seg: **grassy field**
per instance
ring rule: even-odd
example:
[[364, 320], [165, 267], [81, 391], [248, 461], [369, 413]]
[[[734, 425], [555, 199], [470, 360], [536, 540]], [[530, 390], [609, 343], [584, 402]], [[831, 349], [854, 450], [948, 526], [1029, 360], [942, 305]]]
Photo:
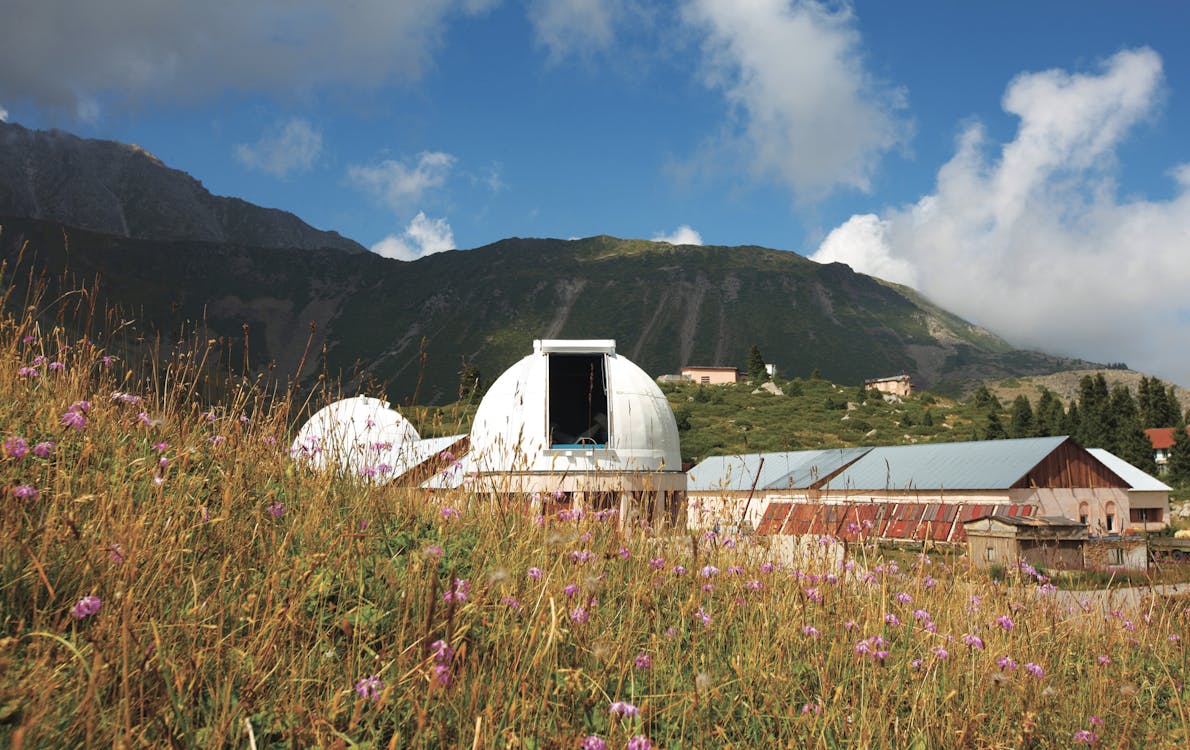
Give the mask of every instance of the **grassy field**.
[[1185, 747], [1190, 740], [1187, 603], [1151, 602], [1142, 611], [1101, 614], [1055, 606], [1046, 581], [1021, 573], [997, 583], [968, 570], [959, 558], [889, 557], [873, 546], [848, 548], [843, 557], [780, 558], [760, 540], [710, 536], [655, 538], [642, 529], [621, 529], [614, 516], [539, 517], [471, 493], [439, 495], [308, 472], [288, 458], [291, 404], [240, 386], [222, 403], [203, 403], [201, 352], [158, 371], [140, 371], [93, 344], [11, 318], [0, 326], [0, 747], [501, 747], [524, 748], [885, 747]]

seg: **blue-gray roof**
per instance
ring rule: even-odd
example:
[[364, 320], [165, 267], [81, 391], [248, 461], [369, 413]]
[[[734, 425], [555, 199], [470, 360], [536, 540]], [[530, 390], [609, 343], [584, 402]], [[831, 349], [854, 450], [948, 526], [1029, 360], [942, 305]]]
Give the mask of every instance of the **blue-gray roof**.
[[1010, 488], [1068, 438], [1064, 436], [1053, 437], [875, 447], [824, 486], [832, 490], [907, 490], [911, 489], [982, 490]]
[[1170, 487], [1155, 477], [1132, 465], [1123, 459], [1105, 449], [1097, 448], [1092, 448], [1087, 450], [1110, 470], [1130, 485], [1130, 489], [1141, 491], [1171, 491]]
[[806, 489], [872, 450], [866, 447], [856, 448], [842, 448], [711, 457], [699, 463], [688, 472], [687, 492], [738, 491], [749, 491], [755, 482], [756, 490]]

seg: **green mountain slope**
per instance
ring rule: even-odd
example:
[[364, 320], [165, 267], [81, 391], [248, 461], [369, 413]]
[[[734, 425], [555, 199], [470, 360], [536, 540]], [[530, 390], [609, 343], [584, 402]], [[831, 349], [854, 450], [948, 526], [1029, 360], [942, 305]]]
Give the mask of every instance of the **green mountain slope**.
[[843, 264], [820, 265], [793, 253], [754, 247], [693, 247], [601, 236], [579, 240], [510, 239], [472, 250], [439, 253], [408, 264], [371, 255], [312, 250], [304, 252], [195, 241], [151, 241], [109, 236], [26, 219], [1, 219], [0, 249], [10, 262], [27, 246], [24, 262], [56, 276], [68, 267], [80, 280], [102, 276], [103, 301], [121, 304], [143, 322], [169, 332], [187, 320], [205, 320], [214, 333], [236, 340], [248, 325], [252, 360], [259, 368], [272, 361], [279, 376], [291, 376], [309, 341], [315, 362], [354, 387], [364, 379], [381, 385], [395, 403], [454, 401], [461, 360], [473, 361], [489, 380], [530, 350], [534, 338], [615, 338], [620, 351], [655, 376], [690, 364], [743, 365], [753, 343], [787, 376], [806, 376], [816, 369], [833, 382], [856, 384], [867, 378], [910, 372], [919, 386], [953, 391], [974, 380], [1052, 372], [1086, 364], [1033, 352], [1017, 351], [998, 338], [922, 300], [916, 293], [852, 271]]

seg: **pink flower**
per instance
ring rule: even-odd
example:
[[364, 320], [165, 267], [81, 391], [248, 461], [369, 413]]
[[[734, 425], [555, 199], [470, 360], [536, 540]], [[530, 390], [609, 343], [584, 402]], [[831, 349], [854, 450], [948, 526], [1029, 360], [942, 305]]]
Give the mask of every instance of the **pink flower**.
[[80, 400], [72, 403], [69, 410], [84, 413], [88, 413], [92, 405], [91, 401], [84, 400]]
[[448, 603], [453, 602], [461, 603], [466, 601], [470, 590], [470, 585], [468, 581], [456, 578], [454, 579], [453, 590], [449, 590], [443, 594], [443, 600]]
[[15, 487], [12, 492], [15, 497], [21, 500], [34, 500], [38, 498], [39, 494], [38, 490], [30, 485], [22, 484]]
[[984, 643], [979, 637], [972, 634], [965, 634], [962, 638], [962, 642], [970, 648], [974, 650], [982, 650], [984, 647]]
[[511, 609], [515, 610], [521, 608], [521, 605], [519, 601], [513, 597], [509, 596], [502, 597], [502, 603]]
[[810, 625], [805, 625], [802, 629], [803, 635], [810, 638], [816, 639], [820, 637], [820, 633], [818, 629]]
[[71, 428], [77, 431], [81, 431], [85, 429], [87, 425], [87, 420], [83, 413], [79, 411], [71, 410], [62, 415], [61, 420], [61, 424], [66, 427]]
[[665, 566], [665, 559], [660, 557], [650, 559], [650, 567], [655, 570], [662, 570]]
[[10, 457], [20, 461], [28, 453], [28, 444], [24, 439], [18, 436], [14, 436], [5, 440], [3, 446], [4, 453]]
[[1104, 655], [1099, 655], [1097, 658], [1097, 662], [1099, 666], [1103, 667], [1111, 664], [1112, 660], [1110, 656]]
[[102, 608], [102, 602], [97, 596], [86, 596], [79, 600], [71, 609], [71, 615], [76, 619], [80, 620], [95, 614]]
[[681, 576], [687, 574], [687, 569], [683, 566], [679, 565], [675, 565], [672, 569], [672, 573], [676, 576]]
[[444, 520], [457, 519], [459, 515], [458, 511], [452, 507], [448, 507], [441, 508], [440, 515]]
[[895, 599], [899, 603], [904, 604], [908, 604], [912, 602], [912, 597], [905, 592], [901, 592], [896, 595]]
[[1082, 744], [1093, 745], [1098, 742], [1098, 738], [1094, 731], [1084, 729], [1076, 732], [1073, 736], [1072, 741], [1077, 744]]
[[949, 655], [948, 651], [942, 647], [938, 647], [932, 650], [933, 655], [934, 654], [937, 659], [942, 660], [946, 660]]
[[18, 377], [23, 378], [34, 378], [39, 377], [39, 372], [35, 367], [23, 366], [18, 369]]
[[996, 624], [1002, 628], [1006, 632], [1010, 631], [1014, 628], [1014, 624], [1011, 618], [1007, 615], [999, 615], [995, 620]]
[[283, 504], [275, 501], [267, 507], [268, 513], [275, 519], [280, 519], [284, 514], [286, 510], [286, 506]]
[[763, 584], [759, 580], [753, 579], [745, 583], [745, 588], [751, 591], [758, 591], [763, 588]]
[[650, 655], [644, 652], [639, 652], [634, 659], [634, 667], [639, 670], [647, 670], [651, 668], [652, 664], [652, 660]]
[[573, 608], [569, 615], [571, 620], [576, 623], [580, 624], [588, 622], [589, 618], [589, 612], [581, 606]]
[[159, 453], [164, 453], [169, 447], [167, 442], [162, 441], [152, 445], [153, 450]]
[[618, 554], [622, 559], [627, 560], [631, 558], [631, 553], [629, 549], [625, 546], [621, 546]]
[[642, 735], [636, 735], [631, 737], [626, 745], [626, 750], [652, 750], [652, 744], [646, 736]]
[[710, 565], [708, 565], [700, 570], [700, 575], [706, 578], [708, 578], [716, 576], [720, 573], [719, 569]]
[[44, 441], [36, 444], [32, 450], [34, 455], [40, 458], [49, 458], [57, 445], [52, 441]]
[[1033, 676], [1039, 679], [1044, 677], [1044, 669], [1036, 663], [1030, 662], [1025, 664], [1024, 669]]
[[704, 627], [709, 626], [712, 620], [711, 615], [705, 611], [701, 606], [694, 614], [694, 618], [698, 620]]
[[61, 362], [55, 361], [48, 364], [48, 370], [56, 372], [60, 372], [65, 370], [65, 365]]
[[531, 567], [528, 571], [528, 577], [532, 580], [536, 581], [540, 580], [543, 576], [543, 572], [540, 568], [536, 567]]
[[430, 559], [436, 560], [441, 558], [444, 554], [443, 548], [434, 544], [430, 544], [423, 548], [423, 555]]
[[615, 716], [620, 717], [634, 717], [639, 715], [639, 709], [631, 703], [620, 701], [614, 701], [610, 707], [610, 713]]
[[380, 700], [381, 694], [385, 687], [385, 683], [377, 675], [371, 675], [356, 682], [354, 689], [358, 696], [374, 701]]
[[586, 737], [580, 745], [580, 750], [607, 750], [607, 745], [605, 741], [596, 735], [591, 735]]

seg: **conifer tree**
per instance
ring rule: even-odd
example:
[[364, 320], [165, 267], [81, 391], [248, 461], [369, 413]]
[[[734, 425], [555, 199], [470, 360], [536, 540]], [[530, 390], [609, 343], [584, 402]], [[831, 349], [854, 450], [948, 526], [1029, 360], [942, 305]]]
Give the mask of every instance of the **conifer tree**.
[[926, 409], [923, 414], [921, 422], [922, 425], [928, 427], [934, 427], [934, 421], [931, 413], [929, 409]]
[[1008, 436], [1004, 428], [996, 411], [991, 411], [988, 415], [984, 436], [984, 440], [991, 440], [1006, 439]]
[[998, 410], [1002, 408], [1001, 404], [998, 399], [985, 385], [980, 385], [973, 395], [973, 400], [976, 406], [983, 408], [988, 408]]
[[482, 375], [478, 367], [464, 358], [459, 374], [459, 381], [458, 396], [460, 401], [470, 401], [482, 395], [483, 391]]
[[1066, 415], [1061, 402], [1052, 391], [1043, 388], [1038, 400], [1035, 415], [1036, 431], [1039, 436], [1052, 436], [1065, 434], [1063, 423]]
[[1110, 396], [1105, 378], [1101, 372], [1094, 377], [1087, 375], [1081, 378], [1079, 392], [1079, 407], [1080, 417], [1079, 428], [1076, 436], [1080, 444], [1086, 447], [1099, 447], [1110, 448], [1113, 432], [1109, 407]]
[[1034, 413], [1028, 398], [1022, 394], [1017, 396], [1014, 400], [1011, 412], [1010, 433], [1013, 438], [1026, 438], [1033, 437], [1037, 434]]
[[764, 357], [758, 346], [754, 344], [749, 353], [747, 366], [749, 379], [754, 383], [759, 383], [768, 379], [768, 375], [766, 370]]
[[1184, 426], [1178, 426], [1174, 432], [1174, 442], [1169, 454], [1166, 466], [1168, 479], [1171, 483], [1180, 484], [1190, 483], [1190, 434]]

